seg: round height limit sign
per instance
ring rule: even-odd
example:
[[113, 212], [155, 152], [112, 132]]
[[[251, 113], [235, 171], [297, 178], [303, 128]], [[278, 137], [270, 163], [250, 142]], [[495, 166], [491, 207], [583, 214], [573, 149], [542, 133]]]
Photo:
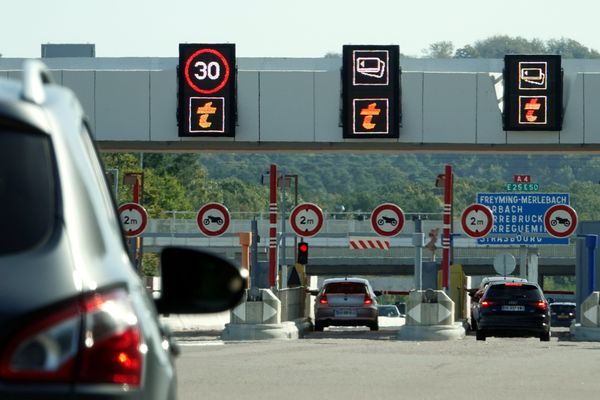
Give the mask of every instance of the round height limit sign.
[[315, 204], [311, 203], [303, 203], [295, 207], [292, 211], [290, 217], [290, 225], [296, 234], [303, 237], [311, 237], [317, 234], [322, 228], [324, 219], [322, 210]]
[[476, 203], [466, 207], [461, 216], [461, 223], [464, 233], [473, 238], [480, 238], [486, 236], [492, 229], [494, 220], [492, 211], [488, 206]]
[[137, 203], [125, 203], [118, 208], [118, 212], [124, 232], [125, 236], [130, 237], [134, 237], [140, 235], [145, 230], [148, 220], [148, 215], [144, 207]]

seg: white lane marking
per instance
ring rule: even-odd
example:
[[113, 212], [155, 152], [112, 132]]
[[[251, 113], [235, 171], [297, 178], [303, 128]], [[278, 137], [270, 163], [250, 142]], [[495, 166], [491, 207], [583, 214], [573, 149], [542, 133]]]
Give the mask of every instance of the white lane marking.
[[206, 341], [186, 342], [177, 342], [178, 345], [182, 347], [190, 347], [211, 346], [220, 346], [225, 344], [225, 342], [221, 340], [216, 340], [212, 341]]

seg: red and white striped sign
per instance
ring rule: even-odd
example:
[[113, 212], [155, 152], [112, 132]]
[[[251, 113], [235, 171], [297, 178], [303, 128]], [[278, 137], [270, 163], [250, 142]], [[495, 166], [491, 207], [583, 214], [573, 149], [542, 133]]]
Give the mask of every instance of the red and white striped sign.
[[366, 237], [349, 237], [349, 244], [351, 249], [361, 250], [364, 249], [373, 249], [390, 250], [390, 241], [388, 240], [378, 238]]

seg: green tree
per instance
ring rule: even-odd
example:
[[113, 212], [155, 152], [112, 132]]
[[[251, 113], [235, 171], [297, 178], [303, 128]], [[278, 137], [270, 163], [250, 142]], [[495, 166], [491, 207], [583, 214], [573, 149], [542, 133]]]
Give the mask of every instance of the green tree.
[[451, 41], [437, 41], [439, 42], [432, 43], [429, 47], [425, 52], [426, 57], [431, 58], [444, 59], [453, 58], [454, 46]]
[[476, 58], [480, 57], [479, 53], [474, 47], [470, 45], [466, 45], [466, 46], [457, 49], [454, 55], [455, 58]]
[[572, 39], [564, 38], [558, 39], [551, 39], [546, 42], [546, 52], [552, 54], [559, 54], [566, 58], [586, 59], [595, 58], [600, 58], [600, 54], [598, 51], [586, 47], [580, 43]]

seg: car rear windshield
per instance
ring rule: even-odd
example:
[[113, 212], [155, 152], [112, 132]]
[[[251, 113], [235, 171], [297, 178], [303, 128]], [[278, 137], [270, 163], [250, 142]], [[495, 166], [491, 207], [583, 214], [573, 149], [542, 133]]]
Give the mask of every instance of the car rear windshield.
[[331, 283], [327, 285], [325, 289], [325, 293], [334, 294], [338, 293], [339, 294], [363, 294], [367, 292], [365, 285], [360, 283], [352, 282], [338, 282], [336, 283]]
[[49, 140], [45, 135], [4, 129], [0, 125], [0, 210], [2, 210], [2, 220], [0, 224], [0, 255], [18, 252], [34, 247], [48, 238], [53, 228], [53, 220], [55, 203], [53, 165]]
[[535, 286], [531, 285], [509, 284], [498, 284], [490, 286], [486, 293], [486, 298], [499, 299], [517, 299], [538, 300], [542, 299], [541, 291]]
[[551, 310], [555, 312], [566, 312], [564, 313], [574, 312], [575, 308], [575, 306], [573, 305], [551, 305]]

